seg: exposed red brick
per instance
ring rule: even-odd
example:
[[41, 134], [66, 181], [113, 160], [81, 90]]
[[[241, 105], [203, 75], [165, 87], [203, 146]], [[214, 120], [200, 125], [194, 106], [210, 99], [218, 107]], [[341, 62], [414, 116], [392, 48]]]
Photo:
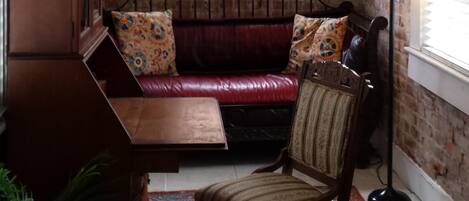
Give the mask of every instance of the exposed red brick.
[[[395, 34], [395, 52], [394, 59], [396, 64], [394, 70], [395, 83], [394, 87], [395, 93], [394, 100], [396, 104], [394, 112], [395, 116], [396, 144], [402, 148], [425, 172], [433, 178], [452, 196], [455, 201], [469, 201], [469, 116], [463, 113], [442, 99], [409, 78], [407, 74], [408, 55], [403, 48], [409, 45], [410, 27], [410, 0], [398, 0], [396, 9]], [[370, 16], [382, 15], [388, 17], [389, 1], [383, 0], [352, 0], [358, 10]], [[380, 35], [378, 53], [378, 63], [383, 69], [383, 75], [379, 75], [387, 86], [387, 77], [388, 31], [383, 31]]]
[[449, 143], [445, 146], [445, 150], [448, 155], [451, 155], [458, 154], [456, 153], [459, 148], [458, 149], [457, 145], [451, 142]]

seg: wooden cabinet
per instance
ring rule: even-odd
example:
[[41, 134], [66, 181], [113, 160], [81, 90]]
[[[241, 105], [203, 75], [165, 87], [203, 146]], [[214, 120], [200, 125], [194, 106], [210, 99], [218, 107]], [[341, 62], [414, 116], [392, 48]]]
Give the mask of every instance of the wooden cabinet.
[[[205, 104], [194, 104], [190, 102], [151, 100], [144, 98], [142, 88], [134, 77], [107, 31], [102, 24], [102, 0], [12, 0], [10, 10], [10, 33], [7, 72], [6, 96], [8, 132], [6, 138], [6, 163], [21, 183], [28, 187], [37, 201], [45, 201], [54, 200], [75, 173], [91, 159], [103, 152], [109, 153], [115, 162], [110, 170], [104, 173], [102, 180], [113, 186], [107, 186], [106, 192], [115, 192], [115, 201], [141, 200], [139, 188], [135, 188], [133, 176], [148, 171], [178, 171], [178, 156], [179, 151], [210, 150], [226, 150], [226, 145], [218, 105], [215, 100], [209, 100], [212, 115], [218, 123], [215, 134], [219, 135], [218, 141], [205, 143], [197, 140], [201, 139], [212, 140], [213, 136], [203, 137], [212, 130], [198, 124], [208, 118], [202, 117], [197, 118], [198, 114], [207, 115]], [[134, 132], [130, 123], [135, 116], [147, 124], [137, 127]], [[134, 114], [132, 108], [140, 109], [145, 112]], [[163, 119], [158, 125], [163, 125], [162, 129], [153, 124]], [[196, 108], [181, 107], [178, 103]], [[205, 132], [194, 132], [201, 128]], [[166, 131], [158, 134], [159, 129]], [[177, 114], [180, 116], [172, 116], [167, 114]], [[197, 116], [191, 117], [191, 112]], [[133, 104], [136, 99], [137, 105]], [[212, 125], [208, 122], [203, 124]]]
[[56, 55], [79, 54], [84, 55], [91, 47], [93, 42], [106, 30], [102, 23], [102, 9], [103, 4], [102, 0], [43, 0], [39, 1], [35, 0], [15, 0], [10, 2], [10, 40], [9, 53], [15, 55]]
[[73, 52], [72, 38], [73, 36], [73, 14], [72, 12], [73, 2], [69, 0], [43, 0], [39, 1], [31, 0], [15, 0], [10, 1], [9, 34], [10, 39], [9, 44], [9, 54], [25, 54], [29, 55], [34, 54], [51, 54], [55, 55], [62, 54], [68, 54]]
[[[6, 164], [19, 179], [34, 195], [36, 201], [54, 200], [74, 174], [91, 159], [106, 150], [116, 161], [111, 171], [107, 172], [104, 181], [112, 181], [115, 185], [116, 201], [130, 201], [131, 138], [106, 97], [143, 97], [142, 89], [129, 69], [107, 32], [107, 28], [102, 25], [102, 0], [11, 0], [10, 4], [8, 66], [6, 97], [8, 108], [7, 124], [9, 129], [6, 138]], [[98, 80], [106, 80], [106, 94], [100, 87]]]
[[79, 0], [79, 24], [76, 25], [78, 36], [78, 42], [79, 40], [78, 49], [79, 54], [86, 54], [87, 50], [93, 45], [92, 42], [96, 40], [96, 39], [105, 29], [102, 22], [103, 21], [102, 16], [103, 4], [102, 0]]

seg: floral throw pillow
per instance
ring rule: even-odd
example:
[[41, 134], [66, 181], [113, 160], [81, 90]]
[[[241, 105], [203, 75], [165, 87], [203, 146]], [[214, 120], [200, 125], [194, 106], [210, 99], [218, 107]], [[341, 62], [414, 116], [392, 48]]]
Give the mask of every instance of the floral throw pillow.
[[347, 30], [347, 23], [348, 17], [336, 18], [309, 18], [299, 15], [295, 15], [292, 42], [290, 52], [289, 63], [283, 73], [296, 73], [305, 61], [319, 62], [320, 61], [339, 61], [341, 57], [343, 41]]
[[295, 73], [300, 65], [301, 66], [304, 61], [311, 60], [313, 59], [312, 45], [313, 43], [314, 37], [317, 31], [322, 23], [323, 19], [321, 18], [309, 18], [296, 14], [294, 20], [293, 32], [291, 44], [289, 61], [287, 67], [282, 73]]
[[161, 12], [112, 12], [112, 16], [119, 44], [119, 48], [134, 75], [163, 75], [178, 76], [175, 63], [176, 53], [175, 42], [172, 25], [172, 12], [169, 10]]
[[343, 43], [346, 34], [347, 28], [347, 24], [348, 16], [340, 18], [331, 18], [324, 20], [320, 27], [316, 33], [313, 43], [313, 49], [314, 55], [313, 62], [326, 61], [339, 61], [341, 58]]

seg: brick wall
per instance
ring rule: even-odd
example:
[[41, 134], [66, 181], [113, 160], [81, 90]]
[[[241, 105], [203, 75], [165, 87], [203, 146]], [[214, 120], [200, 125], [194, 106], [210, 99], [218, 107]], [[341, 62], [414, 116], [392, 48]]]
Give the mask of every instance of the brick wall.
[[[462, 112], [412, 80], [407, 75], [408, 54], [402, 48], [409, 45], [410, 29], [410, 0], [396, 0], [395, 31], [395, 96], [394, 100], [396, 106], [394, 111], [395, 115], [396, 144], [404, 150], [420, 167], [449, 193], [455, 201], [469, 201], [469, 116]], [[389, 0], [352, 0], [358, 11], [370, 16], [382, 15], [388, 17], [389, 5]], [[381, 35], [379, 58], [381, 64], [386, 67], [387, 61], [387, 31]]]

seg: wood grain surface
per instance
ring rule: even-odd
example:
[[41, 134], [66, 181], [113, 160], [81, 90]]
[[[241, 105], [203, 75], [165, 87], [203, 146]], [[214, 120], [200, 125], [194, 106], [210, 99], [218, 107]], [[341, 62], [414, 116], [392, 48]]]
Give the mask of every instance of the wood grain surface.
[[[171, 9], [173, 11], [175, 19], [211, 19], [234, 18], [250, 18], [267, 17], [272, 16], [276, 17], [283, 16], [291, 16], [297, 13], [305, 13], [323, 8], [319, 2], [314, 0], [141, 0], [131, 1], [125, 5], [126, 0], [106, 0], [105, 8], [113, 10], [123, 5], [122, 11], [147, 11], [150, 9], [154, 11], [159, 11], [167, 9]], [[151, 8], [147, 8], [149, 4], [153, 4]], [[136, 6], [133, 4], [136, 2]]]
[[181, 148], [197, 147], [208, 148], [213, 147], [224, 148], [226, 145], [226, 141], [222, 122], [218, 102], [213, 98], [115, 98], [110, 100], [112, 105], [130, 134], [131, 138], [132, 144], [136, 146]]

